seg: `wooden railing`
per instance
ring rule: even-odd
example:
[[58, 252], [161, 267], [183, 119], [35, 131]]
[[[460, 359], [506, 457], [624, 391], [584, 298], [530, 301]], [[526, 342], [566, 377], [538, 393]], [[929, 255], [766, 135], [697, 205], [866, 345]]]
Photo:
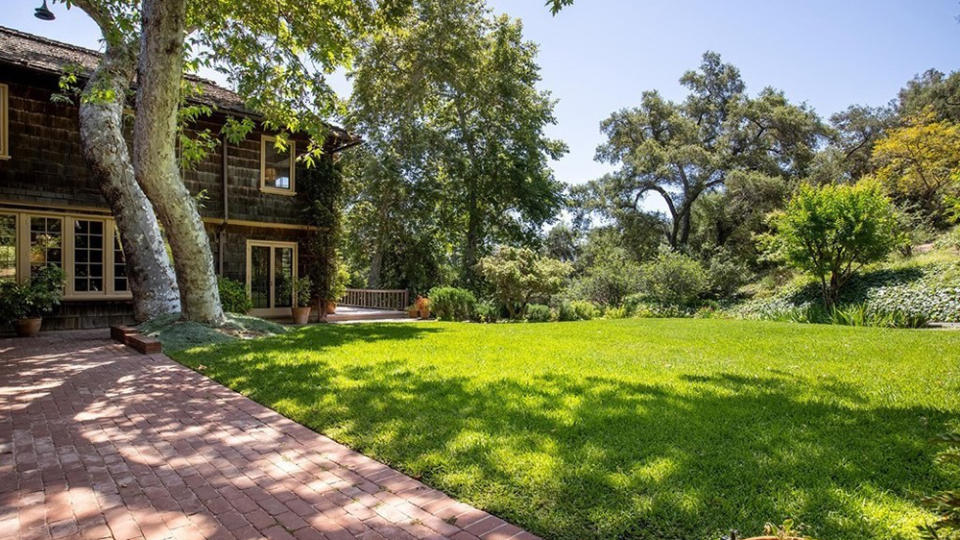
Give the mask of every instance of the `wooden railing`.
[[402, 311], [406, 309], [409, 304], [408, 290], [351, 289], [347, 289], [345, 294], [338, 302], [339, 305], [365, 308], [388, 309]]

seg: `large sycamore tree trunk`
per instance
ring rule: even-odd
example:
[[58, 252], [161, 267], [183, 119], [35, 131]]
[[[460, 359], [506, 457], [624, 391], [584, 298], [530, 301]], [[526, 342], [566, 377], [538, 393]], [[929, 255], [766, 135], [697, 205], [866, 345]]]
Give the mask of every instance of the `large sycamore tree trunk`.
[[[134, 73], [137, 55], [137, 43], [109, 45], [100, 63], [86, 84], [79, 110], [80, 131], [83, 155], [114, 215], [125, 258], [128, 283], [133, 296], [134, 317], [139, 322], [162, 315], [180, 311], [179, 292], [153, 208], [136, 181], [126, 141], [123, 135], [122, 124], [126, 94]], [[106, 239], [107, 245], [111, 245], [112, 239]]]
[[134, 149], [133, 162], [136, 179], [152, 203], [165, 230], [172, 251], [184, 319], [214, 325], [221, 324], [224, 320], [209, 242], [195, 202], [181, 179], [176, 152], [177, 114], [180, 101], [180, 84], [182, 79], [185, 30], [185, 0], [145, 0], [142, 5], [142, 27], [134, 133]]

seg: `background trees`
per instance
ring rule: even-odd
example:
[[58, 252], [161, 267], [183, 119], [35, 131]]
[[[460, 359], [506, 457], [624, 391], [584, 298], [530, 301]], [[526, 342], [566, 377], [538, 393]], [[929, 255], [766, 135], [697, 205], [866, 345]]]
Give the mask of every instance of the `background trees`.
[[[521, 23], [504, 16], [494, 17], [481, 0], [422, 0], [401, 23], [402, 31], [384, 33], [366, 41], [352, 76], [354, 84], [350, 124], [366, 137], [376, 166], [365, 166], [363, 172], [393, 177], [381, 180], [369, 179], [380, 190], [379, 195], [364, 197], [376, 206], [395, 199], [404, 190], [430, 199], [430, 208], [442, 207], [440, 214], [446, 234], [439, 242], [449, 242], [460, 282], [476, 285], [474, 265], [496, 242], [527, 243], [537, 240], [541, 225], [553, 219], [560, 206], [562, 185], [554, 179], [547, 162], [563, 154], [566, 146], [543, 135], [544, 126], [554, 123], [553, 104], [548, 94], [536, 89], [540, 71], [535, 62], [537, 46], [523, 40]], [[370, 276], [374, 276], [387, 249], [378, 230]], [[402, 219], [421, 221], [421, 214], [407, 214]]]
[[604, 212], [611, 214], [620, 211], [641, 212], [646, 195], [655, 193], [667, 207], [666, 240], [673, 249], [687, 246], [694, 227], [694, 207], [703, 195], [722, 190], [731, 174], [737, 171], [746, 171], [786, 180], [801, 178], [806, 174], [826, 130], [815, 114], [805, 107], [791, 104], [781, 92], [766, 88], [755, 99], [747, 96], [738, 69], [723, 62], [718, 54], [707, 52], [698, 70], [685, 73], [680, 82], [691, 91], [684, 102], [678, 104], [665, 100], [655, 91], [644, 92], [639, 107], [616, 112], [601, 123], [601, 130], [609, 139], [597, 149], [597, 159], [619, 166], [618, 171], [595, 182], [592, 191], [607, 200]]

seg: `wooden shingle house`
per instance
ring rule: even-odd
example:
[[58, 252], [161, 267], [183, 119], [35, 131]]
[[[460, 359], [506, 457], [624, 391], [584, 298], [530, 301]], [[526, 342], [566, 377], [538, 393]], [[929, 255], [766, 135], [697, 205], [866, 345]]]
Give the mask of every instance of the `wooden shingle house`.
[[[58, 82], [65, 67], [78, 65], [90, 69], [97, 64], [100, 53], [0, 26], [0, 279], [25, 280], [45, 264], [61, 265], [67, 277], [64, 304], [44, 320], [44, 328], [87, 328], [129, 322], [132, 315], [123, 258], [111, 213], [82, 157], [77, 107], [50, 98], [59, 91]], [[294, 137], [289, 152], [276, 151], [271, 134], [256, 129], [237, 145], [222, 141], [200, 164], [184, 173], [184, 180], [192, 194], [205, 193], [200, 212], [206, 226], [218, 274], [246, 283], [254, 303], [253, 315], [276, 316], [288, 314], [292, 299], [278, 293], [278, 282], [305, 272], [302, 254], [308, 235], [317, 231], [304, 223], [304, 202], [297, 192], [296, 147], [304, 148], [305, 140]], [[198, 99], [216, 110], [195, 127], [217, 133], [228, 116], [247, 116], [256, 121], [258, 115], [244, 108], [241, 98], [231, 91], [198, 79], [203, 92]], [[328, 157], [360, 142], [341, 129], [335, 127], [325, 141]]]

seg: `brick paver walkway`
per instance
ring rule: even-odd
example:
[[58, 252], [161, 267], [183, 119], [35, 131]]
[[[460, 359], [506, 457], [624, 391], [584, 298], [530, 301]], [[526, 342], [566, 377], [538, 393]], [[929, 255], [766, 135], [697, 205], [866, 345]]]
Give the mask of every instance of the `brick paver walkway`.
[[494, 516], [470, 507], [310, 430], [160, 355], [143, 356], [108, 341], [102, 332], [47, 333], [33, 339], [0, 339], [0, 538], [160, 539], [164, 538], [313, 539], [374, 538], [531, 539], [536, 537]]

